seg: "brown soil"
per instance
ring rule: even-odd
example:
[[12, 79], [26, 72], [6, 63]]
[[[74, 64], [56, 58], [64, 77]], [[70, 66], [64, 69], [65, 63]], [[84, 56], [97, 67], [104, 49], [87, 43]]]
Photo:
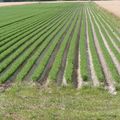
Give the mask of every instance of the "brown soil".
[[117, 16], [119, 16], [120, 18], [120, 1], [95, 1], [95, 3], [96, 3], [100, 6], [109, 11]]

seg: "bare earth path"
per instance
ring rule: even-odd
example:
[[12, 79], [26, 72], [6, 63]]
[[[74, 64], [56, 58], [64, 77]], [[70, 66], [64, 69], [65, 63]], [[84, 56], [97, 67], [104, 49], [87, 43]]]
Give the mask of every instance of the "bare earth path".
[[38, 1], [40, 2], [37, 1], [35, 2], [0, 2], [0, 7], [9, 6], [23, 5], [27, 5], [35, 3], [60, 3], [73, 2], [84, 2], [82, 1]]
[[95, 3], [96, 3], [100, 6], [104, 8], [114, 14], [120, 17], [120, 0], [116, 1], [95, 1]]
[[35, 3], [39, 3], [37, 2], [4, 2], [6, 3], [2, 2], [0, 3], [0, 7], [9, 6], [24, 5], [32, 4]]

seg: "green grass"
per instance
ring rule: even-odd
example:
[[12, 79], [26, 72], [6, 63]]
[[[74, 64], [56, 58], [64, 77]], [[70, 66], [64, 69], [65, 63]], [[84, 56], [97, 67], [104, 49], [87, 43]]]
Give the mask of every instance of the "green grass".
[[98, 89], [85, 87], [80, 90], [77, 90], [70, 87], [64, 88], [58, 88], [53, 85], [45, 89], [45, 88], [38, 88], [34, 86], [26, 84], [22, 85], [18, 85], [14, 86], [5, 92], [0, 94], [0, 119], [3, 120], [12, 120], [16, 119], [25, 120], [74, 120], [72, 119], [79, 120], [119, 120], [120, 116], [120, 101], [119, 103], [120, 97], [120, 91], [118, 91], [118, 93], [115, 97], [109, 94], [104, 90], [100, 88]]

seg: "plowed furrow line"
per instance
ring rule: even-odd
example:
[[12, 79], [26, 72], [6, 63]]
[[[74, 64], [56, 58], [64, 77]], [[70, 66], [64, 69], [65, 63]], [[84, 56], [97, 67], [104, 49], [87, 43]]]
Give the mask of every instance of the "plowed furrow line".
[[[41, 58], [45, 58], [44, 57], [51, 45], [53, 41], [48, 45], [49, 46], [45, 48], [45, 49], [37, 60], [35, 64], [34, 64], [32, 68], [28, 74], [25, 78], [25, 79], [29, 79], [27, 78], [31, 79], [30, 78], [37, 66], [38, 65], [39, 65], [41, 60], [43, 59]], [[55, 37], [54, 35], [52, 39], [53, 39], [54, 41]], [[61, 29], [62, 30], [64, 26], [64, 24]], [[59, 30], [58, 32], [60, 32]], [[66, 24], [66, 23], [65, 22], [65, 24]]]
[[[7, 36], [9, 34], [13, 35], [11, 34], [14, 33], [15, 33], [21, 29], [24, 29], [22, 28], [26, 26], [26, 24], [29, 25], [33, 22], [32, 20], [33, 20], [35, 21], [34, 22], [39, 19], [43, 20], [43, 19], [46, 15], [48, 15], [48, 13], [46, 14], [45, 12], [41, 12], [43, 13], [40, 13], [36, 16], [32, 18], [22, 21], [16, 24], [12, 25], [8, 27], [2, 28], [0, 32], [0, 34], [5, 35], [3, 36]], [[51, 15], [50, 13], [49, 15]], [[59, 12], [59, 11], [58, 10], [58, 12]], [[53, 12], [53, 14], [54, 14], [54, 13]], [[11, 30], [11, 31], [10, 32], [10, 30]], [[42, 17], [43, 17], [43, 18], [42, 18]]]
[[62, 38], [58, 43], [53, 52], [45, 68], [43, 73], [38, 81], [39, 81], [41, 85], [47, 83], [47, 79], [49, 74], [49, 72], [54, 62], [56, 56], [61, 44], [64, 39], [64, 37], [62, 37]]
[[[116, 38], [112, 38], [108, 31], [105, 27], [104, 25], [98, 17], [97, 13], [96, 15], [97, 19], [105, 31], [110, 40], [114, 47], [120, 55], [120, 45], [119, 45], [113, 40]], [[95, 16], [95, 12], [94, 14], [92, 10], [91, 13], [93, 13]]]
[[100, 61], [101, 65], [103, 69], [104, 74], [106, 79], [105, 80], [106, 85], [108, 90], [111, 94], [115, 94], [116, 90], [115, 91], [115, 87], [113, 83], [111, 73], [108, 67], [102, 52], [102, 50], [99, 44], [98, 39], [96, 35], [96, 34], [95, 30], [94, 25], [91, 18], [90, 13], [87, 11], [89, 15], [89, 18], [91, 23], [92, 29], [94, 40], [95, 45]]
[[120, 42], [120, 38], [116, 32], [114, 32], [114, 30], [109, 23], [110, 22], [108, 22], [104, 19], [105, 18], [101, 16], [103, 15], [99, 14], [98, 15], [104, 23], [105, 24], [107, 25], [110, 30], [114, 35], [119, 42]]
[[[70, 45], [72, 36], [73, 36], [74, 31], [76, 23], [75, 24], [73, 27], [72, 31], [70, 33], [68, 40], [67, 40], [63, 55], [61, 60], [61, 64], [59, 68], [59, 71], [58, 71], [56, 79], [57, 79], [57, 84], [58, 86], [62, 85], [66, 86], [67, 84], [67, 82], [64, 75], [66, 65], [67, 57]], [[68, 33], [69, 35], [69, 31], [67, 32], [65, 38], [67, 35]], [[71, 20], [73, 21], [75, 17], [74, 15], [74, 18]], [[70, 31], [70, 27], [69, 25], [69, 29]], [[71, 24], [72, 26], [72, 23]]]
[[[6, 51], [4, 50], [8, 50], [7, 54], [8, 53], [10, 52], [10, 53], [13, 53], [11, 52], [9, 50], [9, 49], [13, 49], [13, 51], [17, 49], [15, 48], [19, 49], [17, 48], [29, 41], [29, 38], [31, 39], [34, 36], [34, 33], [36, 33], [35, 36], [36, 35], [41, 31], [43, 30], [48, 26], [52, 24], [53, 24], [54, 21], [58, 20], [58, 19], [60, 15], [58, 15], [58, 16], [54, 18], [50, 21], [49, 20], [42, 24], [38, 23], [38, 24], [32, 27], [32, 30], [31, 28], [28, 32], [28, 30], [23, 34], [22, 35], [17, 37], [18, 38], [14, 38], [16, 39], [11, 41], [7, 44], [6, 43], [4, 47], [3, 45], [0, 49], [0, 53], [5, 51], [6, 53]], [[24, 40], [24, 38], [27, 38], [25, 37], [29, 37], [27, 40]], [[37, 29], [38, 31], [40, 28], [40, 30], [37, 34]], [[0, 56], [0, 61], [1, 59], [2, 53]], [[4, 52], [3, 54], [5, 54]], [[8, 56], [8, 54], [6, 55]], [[32, 35], [33, 33], [33, 36]]]
[[[26, 32], [34, 28], [35, 28], [35, 27], [40, 25], [41, 27], [47, 23], [46, 21], [49, 21], [47, 19], [45, 22], [45, 20], [42, 21], [37, 19], [37, 21], [33, 22], [32, 21], [32, 25], [30, 22], [30, 24], [23, 27], [23, 25], [21, 29], [18, 28], [16, 29], [20, 29], [19, 30], [9, 35], [5, 35], [1, 34], [1, 36], [5, 36], [4, 37], [0, 39], [1, 40], [0, 45], [1, 46], [3, 46], [5, 43], [5, 46], [7, 42], [7, 44], [11, 42], [13, 41], [11, 40], [13, 40], [18, 37], [19, 37]], [[20, 39], [16, 41], [18, 41], [22, 39], [18, 38]], [[22, 36], [21, 38], [23, 38]], [[44, 24], [43, 25], [43, 23], [44, 23]], [[8, 32], [8, 34], [9, 34], [9, 33]]]
[[[114, 31], [119, 37], [120, 39], [120, 32], [116, 23], [113, 23], [116, 21], [112, 20], [114, 21], [111, 21], [112, 17], [114, 17], [114, 15], [110, 16], [109, 17], [109, 12], [107, 13], [102, 10], [101, 9], [101, 14], [100, 14], [102, 18], [107, 22], [105, 23], [108, 23]], [[107, 19], [106, 20], [106, 18], [107, 18]]]
[[110, 55], [113, 62], [114, 63], [119, 74], [120, 76], [120, 63], [113, 52], [110, 48], [105, 37], [104, 36], [99, 25], [96, 20], [94, 16], [93, 17], [93, 18], [95, 22], [95, 23], [97, 26], [99, 30], [99, 32], [101, 36], [105, 46], [107, 49]]
[[[89, 38], [88, 37], [87, 28], [88, 30], [86, 23], [86, 15], [85, 18], [85, 24], [84, 22], [85, 26], [85, 42], [86, 52], [87, 58], [86, 56], [87, 61], [87, 65], [88, 75], [88, 79], [91, 83], [92, 82], [92, 78], [91, 69], [91, 64], [90, 61], [91, 63], [90, 58], [89, 54], [90, 56], [89, 52], [89, 48], [88, 43], [87, 43]], [[86, 11], [85, 12], [86, 14]], [[84, 13], [84, 15], [85, 15], [85, 14]]]
[[[48, 41], [46, 45], [43, 46], [46, 46], [42, 48], [44, 49], [40, 50], [42, 46], [39, 46], [41, 47], [37, 49], [39, 50], [37, 50], [35, 55], [32, 56], [28, 62], [28, 65], [26, 64], [23, 68], [23, 72], [22, 70], [23, 73], [24, 69], [26, 69], [26, 67], [28, 68], [31, 68], [27, 70], [27, 75], [23, 77], [25, 81], [26, 80], [31, 80], [31, 77], [33, 73], [36, 68], [40, 63], [40, 62], [49, 49], [52, 44], [55, 40], [56, 35], [60, 32], [68, 20], [67, 18], [62, 26], [58, 26], [54, 33], [53, 32], [52, 37], [49, 37], [49, 39], [47, 38], [45, 38], [49, 40], [46, 41]], [[31, 66], [29, 61], [33, 62], [35, 64], [31, 64]], [[37, 55], [37, 53], [40, 49], [39, 55]], [[26, 73], [26, 70], [25, 71], [24, 73]], [[29, 67], [28, 67], [27, 66], [29, 65]]]
[[[64, 54], [68, 54], [66, 52], [67, 48], [66, 47], [70, 45], [67, 45], [71, 43], [69, 43], [69, 39], [71, 39], [71, 33], [75, 23], [76, 19], [73, 19], [77, 16], [75, 11], [74, 14], [72, 16], [72, 21], [70, 18], [71, 24], [70, 22], [70, 26], [64, 38], [64, 41], [63, 41], [59, 50], [55, 58], [54, 63], [51, 70], [50, 71], [48, 79], [52, 81], [53, 80], [55, 80], [56, 81], [58, 86], [63, 85], [67, 85], [66, 79], [65, 78], [63, 74], [64, 74], [64, 70], [63, 71], [60, 69], [65, 69], [62, 67], [65, 67], [61, 65], [64, 64], [66, 64], [66, 61], [64, 56], [63, 58]], [[60, 74], [61, 74], [59, 77], [59, 71], [61, 71]], [[60, 77], [61, 77], [61, 79], [57, 78]]]
[[2, 28], [6, 26], [8, 26], [15, 23], [26, 20], [27, 19], [29, 19], [38, 15], [39, 14], [37, 14], [27, 17], [23, 18], [19, 20], [14, 21], [10, 23], [3, 25], [0, 26], [0, 28]]
[[[44, 41], [64, 21], [65, 18], [62, 18], [61, 21], [59, 20], [59, 21], [55, 28], [52, 28], [53, 29], [49, 28], [50, 31], [47, 30], [47, 33], [46, 33], [48, 35], [44, 36], [44, 40], [41, 39], [40, 41], [39, 38], [40, 36], [37, 36], [37, 38], [35, 40], [33, 39], [33, 44], [36, 44], [37, 46], [35, 48], [32, 48], [33, 50], [31, 52], [32, 52], [37, 49], [38, 46], [40, 46]], [[14, 63], [13, 64], [8, 63], [8, 61], [6, 60], [6, 63], [5, 66], [3, 66], [3, 68], [0, 69], [3, 71], [1, 74], [5, 73], [6, 74], [5, 72], [8, 70], [8, 68], [11, 68], [14, 65]], [[20, 57], [22, 57], [22, 55], [20, 55], [18, 59], [20, 59]], [[27, 51], [29, 51], [29, 47], [27, 47], [28, 48]], [[12, 60], [10, 58], [11, 62], [13, 62], [13, 60]], [[23, 52], [23, 56], [25, 53]], [[39, 42], [38, 44], [35, 43]], [[33, 45], [29, 46], [32, 47]], [[6, 65], [9, 67], [7, 68]], [[16, 62], [17, 62], [17, 59], [16, 59]], [[10, 64], [10, 66], [7, 65]], [[5, 69], [4, 72], [3, 69]], [[26, 61], [24, 60], [24, 61]], [[69, 14], [68, 14], [69, 15]], [[56, 21], [57, 22], [57, 21]], [[54, 23], [55, 24], [55, 23]], [[53, 25], [54, 26], [54, 25]], [[51, 29], [51, 30], [50, 29]], [[41, 37], [42, 37], [42, 36]], [[30, 53], [29, 53], [30, 54]], [[31, 54], [32, 55], [32, 54]]]
[[[37, 32], [35, 37], [34, 35], [33, 38], [30, 39], [30, 41], [26, 42], [27, 43], [22, 46], [21, 45], [21, 50], [20, 48], [15, 51], [15, 53], [13, 53], [10, 57], [5, 59], [1, 64], [0, 68], [0, 72], [4, 69], [6, 68], [4, 67], [8, 65], [12, 62], [14, 61], [12, 60], [16, 60], [19, 56], [23, 55], [21, 54], [25, 52], [24, 51], [28, 49], [28, 46], [29, 48], [31, 44], [32, 45], [35, 41], [36, 43], [36, 41], [38, 38], [43, 36], [45, 32], [53, 28], [54, 26], [57, 22], [58, 21], [60, 20], [58, 19], [59, 20], [55, 20], [57, 21], [52, 24], [46, 29], [40, 33], [39, 34], [40, 30], [39, 31], [35, 31]], [[64, 18], [59, 18], [61, 19], [62, 19]], [[9, 58], [9, 62], [8, 60]], [[5, 65], [2, 65], [3, 64]]]
[[78, 30], [77, 39], [75, 47], [74, 57], [73, 64], [73, 70], [72, 77], [74, 85], [76, 88], [81, 88], [82, 86], [83, 81], [80, 70], [80, 45], [79, 47], [80, 43], [80, 35], [82, 23], [82, 19], [84, 14], [83, 13], [83, 8], [81, 11], [81, 14], [79, 26]]
[[93, 63], [92, 56], [90, 49], [90, 44], [88, 30], [88, 23], [87, 19], [88, 19], [86, 14], [86, 36], [87, 46], [88, 58], [89, 62], [88, 60], [89, 64], [90, 74], [90, 79], [92, 80], [93, 86], [99, 86], [99, 82], [97, 77], [96, 74]]
[[7, 35], [5, 35], [1, 34], [2, 37], [2, 35], [6, 37], [0, 38], [0, 40], [3, 42], [0, 42], [0, 47], [2, 45], [3, 47], [4, 43], [6, 45], [5, 43], [9, 44], [7, 43], [10, 42], [15, 39], [15, 38], [20, 37], [19, 40], [16, 41], [22, 40], [20, 39], [24, 37], [25, 36], [21, 36], [21, 37], [19, 36], [26, 32], [34, 28], [35, 28], [35, 27], [40, 25], [41, 27], [45, 25], [47, 24], [45, 23], [49, 23], [48, 22], [53, 20], [54, 17], [54, 19], [60, 15], [61, 14], [55, 14], [57, 15], [52, 15], [52, 17], [48, 17], [47, 19], [40, 20], [42, 19], [39, 20], [39, 17], [34, 23], [33, 20], [31, 20], [32, 24], [30, 22], [29, 26], [28, 24], [24, 26], [26, 27], [24, 29], [23, 25], [21, 29], [16, 28], [19, 30], [17, 32], [16, 30], [13, 34]]
[[56, 56], [59, 50], [64, 39], [67, 32], [70, 27], [70, 25], [69, 25], [63, 34], [60, 38], [60, 39], [53, 51], [46, 66], [39, 80], [37, 80], [41, 83], [39, 84], [47, 84], [49, 82], [48, 79], [47, 79], [51, 68], [54, 62]]

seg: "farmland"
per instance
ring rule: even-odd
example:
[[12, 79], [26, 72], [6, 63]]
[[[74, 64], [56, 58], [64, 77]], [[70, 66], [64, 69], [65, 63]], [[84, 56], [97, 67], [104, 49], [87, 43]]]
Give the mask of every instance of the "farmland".
[[119, 120], [120, 116], [120, 112], [119, 108], [120, 104], [119, 100], [120, 88], [120, 34], [119, 27], [120, 19], [115, 17], [92, 2], [77, 2], [65, 3], [59, 2], [61, 3], [43, 3], [27, 5], [3, 7], [0, 8], [0, 119], [11, 120], [24, 120], [33, 119], [38, 120], [57, 119], [70, 120], [77, 119], [85, 120], [100, 119], [104, 120], [108, 119]]
[[[6, 10], [6, 7], [0, 8], [0, 47], [0, 79], [1, 87], [3, 83], [3, 85], [25, 81], [37, 83], [41, 85], [48, 85], [54, 83], [59, 86], [67, 86], [72, 85], [73, 87], [80, 88], [87, 85], [97, 87], [105, 87], [111, 93], [116, 93], [116, 87], [119, 87], [120, 73], [120, 33], [113, 24], [109, 21], [110, 17], [106, 20], [107, 13], [105, 13], [93, 3], [87, 3], [72, 3], [46, 4], [38, 4], [26, 6], [22, 6], [8, 7]], [[11, 16], [8, 15], [11, 14]]]
[[98, 4], [102, 7], [111, 12], [111, 13], [116, 15], [120, 17], [120, 13], [119, 9], [120, 5], [120, 1], [118, 0], [114, 1], [108, 1], [110, 2], [104, 1], [100, 1], [102, 2], [96, 1], [97, 5]]

